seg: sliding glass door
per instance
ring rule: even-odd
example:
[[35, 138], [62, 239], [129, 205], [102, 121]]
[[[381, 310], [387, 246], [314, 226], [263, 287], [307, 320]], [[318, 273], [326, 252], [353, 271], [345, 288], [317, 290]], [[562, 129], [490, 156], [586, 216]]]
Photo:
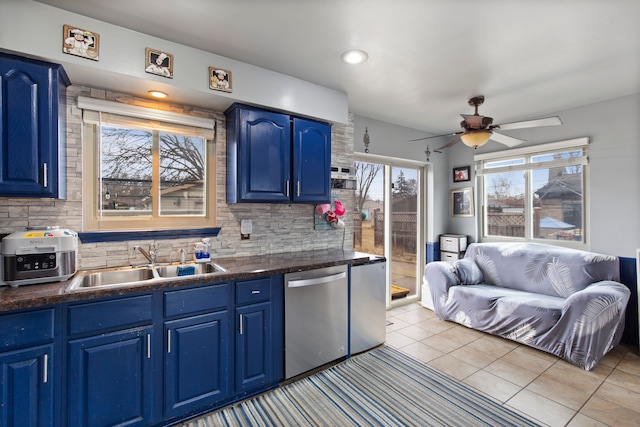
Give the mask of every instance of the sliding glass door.
[[388, 306], [416, 300], [420, 297], [421, 278], [424, 266], [423, 210], [424, 202], [423, 193], [424, 167], [416, 162], [405, 162], [372, 156], [363, 156], [355, 161], [355, 167], [358, 183], [356, 194], [356, 212], [354, 220], [354, 249], [370, 254], [383, 255], [387, 258], [387, 297]]

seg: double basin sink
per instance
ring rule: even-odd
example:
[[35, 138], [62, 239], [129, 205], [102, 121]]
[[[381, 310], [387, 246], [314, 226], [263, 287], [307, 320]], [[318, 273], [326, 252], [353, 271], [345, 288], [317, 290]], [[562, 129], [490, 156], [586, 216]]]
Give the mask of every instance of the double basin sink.
[[206, 263], [191, 263], [147, 266], [143, 267], [123, 267], [107, 269], [79, 271], [73, 278], [68, 288], [69, 291], [94, 290], [105, 288], [140, 285], [148, 283], [153, 280], [167, 279], [181, 277], [208, 275], [227, 272], [227, 270], [216, 263], [210, 262]]

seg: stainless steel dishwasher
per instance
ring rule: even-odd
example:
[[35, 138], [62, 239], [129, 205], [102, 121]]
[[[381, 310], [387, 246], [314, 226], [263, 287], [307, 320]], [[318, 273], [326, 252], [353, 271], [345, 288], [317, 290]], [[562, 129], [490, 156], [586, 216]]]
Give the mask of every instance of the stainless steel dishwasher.
[[348, 339], [348, 287], [347, 266], [343, 265], [294, 273], [285, 274], [285, 378], [291, 378], [347, 355]]

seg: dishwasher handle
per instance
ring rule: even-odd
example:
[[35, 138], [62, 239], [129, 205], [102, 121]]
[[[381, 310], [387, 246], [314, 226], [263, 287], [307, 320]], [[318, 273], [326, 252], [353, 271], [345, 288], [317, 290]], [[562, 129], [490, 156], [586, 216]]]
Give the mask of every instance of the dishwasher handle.
[[346, 272], [342, 272], [340, 273], [331, 275], [307, 279], [297, 280], [292, 280], [287, 282], [287, 287], [291, 288], [298, 287], [310, 286], [322, 284], [335, 281], [346, 278]]

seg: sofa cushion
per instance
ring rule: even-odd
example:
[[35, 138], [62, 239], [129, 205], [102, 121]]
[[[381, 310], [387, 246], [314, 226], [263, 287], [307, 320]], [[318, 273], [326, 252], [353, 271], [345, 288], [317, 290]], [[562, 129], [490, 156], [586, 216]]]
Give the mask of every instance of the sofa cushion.
[[476, 284], [482, 283], [484, 280], [482, 272], [476, 263], [472, 259], [468, 258], [464, 258], [454, 261], [453, 266], [457, 275], [459, 280], [459, 284], [463, 285]]
[[474, 260], [482, 272], [485, 283], [530, 292], [565, 298], [574, 293], [582, 290], [592, 283], [604, 280], [619, 280], [619, 269], [617, 257], [591, 253], [583, 251], [533, 243], [509, 243], [501, 244], [477, 243], [469, 246], [465, 256]]
[[450, 288], [448, 302], [457, 305], [457, 322], [461, 319], [466, 321], [460, 322], [468, 326], [523, 342], [527, 342], [534, 337], [547, 331], [555, 325], [561, 316], [564, 298], [550, 296], [494, 286], [485, 284], [456, 286]]

